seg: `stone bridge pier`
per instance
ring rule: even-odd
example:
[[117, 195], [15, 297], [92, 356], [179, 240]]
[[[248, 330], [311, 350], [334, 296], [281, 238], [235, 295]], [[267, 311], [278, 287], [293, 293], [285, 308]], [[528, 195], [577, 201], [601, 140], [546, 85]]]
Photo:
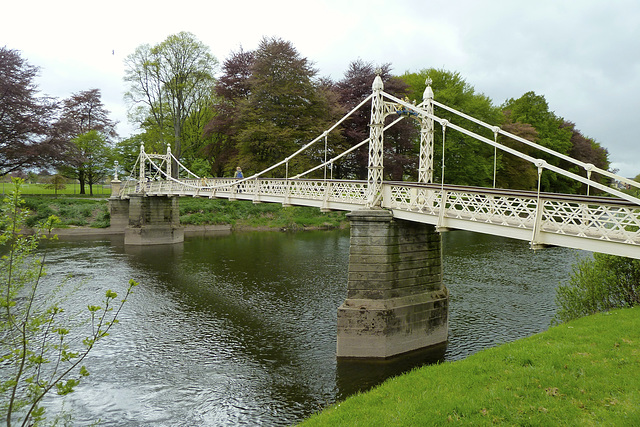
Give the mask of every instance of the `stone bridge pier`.
[[109, 200], [109, 205], [111, 220], [111, 229], [124, 230], [124, 245], [148, 245], [180, 243], [184, 241], [184, 228], [180, 225], [178, 197], [156, 196], [147, 196], [143, 194], [131, 194], [128, 199], [113, 198]]
[[338, 309], [337, 322], [337, 357], [342, 358], [386, 358], [446, 342], [448, 337], [448, 291], [442, 282], [442, 264], [441, 237], [434, 226], [395, 219], [390, 211], [379, 209], [353, 211], [349, 216], [351, 227], [347, 298]]

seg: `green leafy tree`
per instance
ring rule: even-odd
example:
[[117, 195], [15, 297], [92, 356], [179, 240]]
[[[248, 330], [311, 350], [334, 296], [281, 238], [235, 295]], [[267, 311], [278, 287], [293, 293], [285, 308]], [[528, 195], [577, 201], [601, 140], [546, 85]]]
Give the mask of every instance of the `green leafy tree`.
[[80, 194], [85, 194], [85, 184], [89, 185], [90, 193], [93, 196], [93, 185], [99, 182], [112, 172], [113, 156], [112, 149], [104, 135], [96, 130], [91, 130], [86, 133], [80, 135], [72, 140], [73, 148], [73, 155], [66, 165], [59, 167], [60, 173], [66, 177], [77, 179], [80, 183]]
[[[322, 133], [328, 126], [329, 121], [327, 100], [318, 88], [318, 82], [315, 78], [317, 72], [306, 58], [302, 57], [290, 42], [275, 38], [263, 38], [256, 50], [249, 80], [250, 94], [246, 99], [239, 101], [239, 123], [237, 136], [238, 146], [238, 164], [249, 170], [261, 170], [283, 159]], [[302, 157], [295, 159], [290, 166], [290, 172], [301, 171], [310, 165], [311, 159]], [[276, 174], [283, 175], [284, 169]]]
[[48, 183], [44, 185], [46, 189], [53, 189], [56, 197], [57, 197], [58, 193], [58, 191], [62, 190], [66, 188], [66, 180], [62, 175], [56, 174], [55, 174], [48, 179]]
[[[517, 99], [509, 99], [502, 106], [503, 111], [513, 123], [524, 123], [532, 125], [536, 130], [538, 138], [535, 142], [562, 154], [568, 155], [572, 147], [571, 139], [573, 130], [566, 126], [563, 118], [556, 116], [554, 112], [550, 111], [548, 104], [544, 96], [538, 95], [533, 92], [528, 92]], [[564, 177], [554, 172], [544, 171], [541, 178], [540, 186], [542, 191], [566, 193], [576, 193], [580, 186], [579, 182]], [[555, 166], [562, 166], [560, 159], [538, 150], [529, 153], [534, 157], [540, 158]], [[578, 171], [574, 168], [573, 173]]]
[[[47, 249], [38, 250], [38, 244], [51, 230], [56, 221], [56, 217], [51, 217], [30, 237], [20, 234], [27, 215], [20, 196], [21, 180], [14, 180], [14, 189], [1, 205], [0, 220], [0, 248], [3, 254], [0, 265], [0, 357], [3, 361], [0, 371], [0, 412], [4, 416], [7, 425], [37, 425], [45, 420], [45, 409], [42, 405], [43, 398], [52, 392], [61, 395], [68, 395], [89, 372], [82, 362], [99, 341], [107, 337], [135, 283], [131, 281], [124, 299], [118, 301], [116, 293], [110, 290], [106, 292], [102, 306], [88, 305], [87, 330], [83, 332], [77, 324], [73, 326], [56, 296], [62, 292], [63, 284], [54, 289], [43, 288], [41, 280], [44, 274], [47, 255]], [[86, 333], [83, 340], [76, 339]]]
[[147, 44], [139, 46], [125, 61], [125, 80], [131, 86], [125, 97], [133, 107], [129, 117], [140, 124], [149, 131], [153, 130], [158, 138], [164, 139], [171, 135], [172, 151], [176, 158], [182, 158], [185, 123], [209, 102], [211, 97], [211, 89], [215, 81], [214, 76], [218, 62], [207, 46], [198, 41], [192, 33], [181, 32], [170, 36], [164, 41], [153, 47]]
[[[401, 77], [410, 87], [410, 96], [422, 103], [422, 95], [426, 87], [426, 78], [431, 79], [435, 100], [464, 113], [490, 124], [499, 125], [502, 121], [502, 116], [499, 109], [493, 105], [490, 98], [480, 93], [476, 93], [474, 87], [465, 81], [459, 73], [441, 69], [429, 68], [416, 73], [406, 73]], [[451, 129], [447, 129], [444, 142], [445, 182], [463, 185], [491, 186], [493, 179], [493, 165], [494, 151], [491, 146]], [[469, 122], [445, 110], [435, 108], [436, 115], [490, 139], [494, 138], [493, 132], [483, 127]], [[436, 123], [434, 138], [435, 142], [434, 153], [434, 181], [442, 181], [442, 169], [443, 137], [441, 128]]]
[[558, 311], [555, 317], [555, 322], [562, 322], [603, 311], [634, 306], [640, 304], [640, 260], [598, 253], [594, 253], [593, 259], [589, 258], [579, 261], [575, 264], [568, 282], [560, 285], [557, 289], [556, 300]]

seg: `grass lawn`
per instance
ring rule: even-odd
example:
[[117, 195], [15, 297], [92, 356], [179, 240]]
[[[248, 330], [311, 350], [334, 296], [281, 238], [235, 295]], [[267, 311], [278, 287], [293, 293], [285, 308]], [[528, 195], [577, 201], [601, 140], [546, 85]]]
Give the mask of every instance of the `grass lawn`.
[[[21, 191], [23, 195], [56, 195], [56, 190], [47, 188], [45, 184], [30, 184], [25, 182], [21, 187]], [[93, 186], [93, 195], [96, 197], [109, 197], [111, 193], [111, 188], [107, 185], [97, 184]], [[64, 189], [57, 190], [57, 195], [74, 195], [78, 196], [80, 192], [80, 186], [77, 184], [66, 184]], [[8, 194], [13, 190], [13, 185], [8, 182], [0, 183], [0, 191], [3, 194]], [[86, 196], [89, 196], [89, 186], [85, 185]]]
[[305, 421], [301, 426], [398, 426], [467, 425], [596, 426], [640, 426], [640, 307], [597, 314], [554, 327], [545, 332], [498, 347], [479, 352], [463, 360], [424, 367], [402, 376], [391, 379], [371, 391], [348, 398]]

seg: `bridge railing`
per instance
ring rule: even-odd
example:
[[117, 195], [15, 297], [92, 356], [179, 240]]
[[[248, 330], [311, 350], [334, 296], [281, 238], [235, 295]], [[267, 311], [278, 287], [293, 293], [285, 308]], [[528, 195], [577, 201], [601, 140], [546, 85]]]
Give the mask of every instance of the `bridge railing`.
[[[640, 206], [620, 199], [522, 191], [484, 189], [453, 186], [423, 185], [411, 185], [406, 183], [386, 184], [382, 206], [393, 210], [396, 217], [419, 220], [419, 216], [442, 229], [458, 228], [482, 232], [492, 232], [499, 235], [527, 240], [534, 244], [564, 244], [563, 236], [589, 238], [593, 244], [582, 248], [596, 251], [606, 242], [631, 244], [630, 251], [640, 250]], [[512, 230], [495, 232], [496, 227]]]
[[[381, 207], [392, 210], [396, 218], [432, 224], [443, 230], [450, 228], [482, 232], [529, 241], [534, 245], [559, 245], [638, 258], [640, 247], [640, 206], [617, 198], [572, 195], [436, 184], [425, 184], [401, 182], [384, 182], [383, 186]], [[274, 202], [289, 205], [313, 206], [329, 210], [352, 210], [364, 206], [367, 201], [367, 181], [256, 178], [249, 180], [239, 180], [227, 178], [207, 178], [198, 180], [152, 181], [141, 184], [135, 182], [127, 183], [122, 190], [126, 194], [206, 197], [250, 200], [254, 202]], [[605, 251], [604, 245], [613, 245]]]
[[120, 197], [127, 197], [133, 194], [154, 195], [167, 195], [238, 199], [252, 200], [256, 202], [266, 201], [287, 204], [306, 204], [301, 201], [317, 201], [314, 205], [331, 209], [340, 207], [331, 207], [330, 205], [340, 204], [349, 207], [364, 205], [367, 181], [314, 180], [306, 179], [284, 179], [258, 178], [247, 180], [241, 180], [226, 178], [202, 178], [200, 179], [186, 179], [170, 181], [150, 181], [140, 184], [136, 181], [125, 182], [120, 193]]

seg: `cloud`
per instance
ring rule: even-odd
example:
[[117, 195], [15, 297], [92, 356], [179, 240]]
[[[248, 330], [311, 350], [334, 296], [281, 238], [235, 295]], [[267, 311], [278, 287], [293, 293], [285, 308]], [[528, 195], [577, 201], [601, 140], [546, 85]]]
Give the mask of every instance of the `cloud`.
[[254, 49], [263, 36], [275, 36], [291, 41], [301, 54], [315, 63], [320, 75], [340, 79], [351, 61], [360, 59], [377, 63], [391, 63], [396, 74], [433, 67], [459, 72], [468, 83], [498, 104], [531, 91], [544, 95], [554, 113], [576, 123], [577, 128], [609, 149], [614, 166], [630, 177], [640, 173], [640, 144], [632, 126], [640, 109], [640, 5], [636, 0], [595, 1], [545, 0], [524, 3], [505, 0], [442, 0], [391, 2], [379, 0], [355, 1], [322, 0], [302, 5], [297, 0], [270, 1], [217, 2], [205, 5], [193, 0], [183, 0], [175, 7], [167, 8], [156, 2], [114, 0], [108, 3], [92, 4], [75, 0], [48, 1], [35, 0], [30, 2], [11, 2], [3, 7], [4, 22], [0, 30], [0, 38], [8, 47], [21, 50], [30, 63], [42, 67], [41, 88], [52, 95], [64, 98], [75, 92], [96, 87], [101, 89], [104, 103], [122, 123], [120, 130], [123, 137], [134, 128], [126, 125], [126, 108], [121, 96], [125, 90], [123, 59], [142, 43], [155, 44], [180, 31], [189, 31], [209, 47], [221, 62], [241, 46], [247, 50]]

